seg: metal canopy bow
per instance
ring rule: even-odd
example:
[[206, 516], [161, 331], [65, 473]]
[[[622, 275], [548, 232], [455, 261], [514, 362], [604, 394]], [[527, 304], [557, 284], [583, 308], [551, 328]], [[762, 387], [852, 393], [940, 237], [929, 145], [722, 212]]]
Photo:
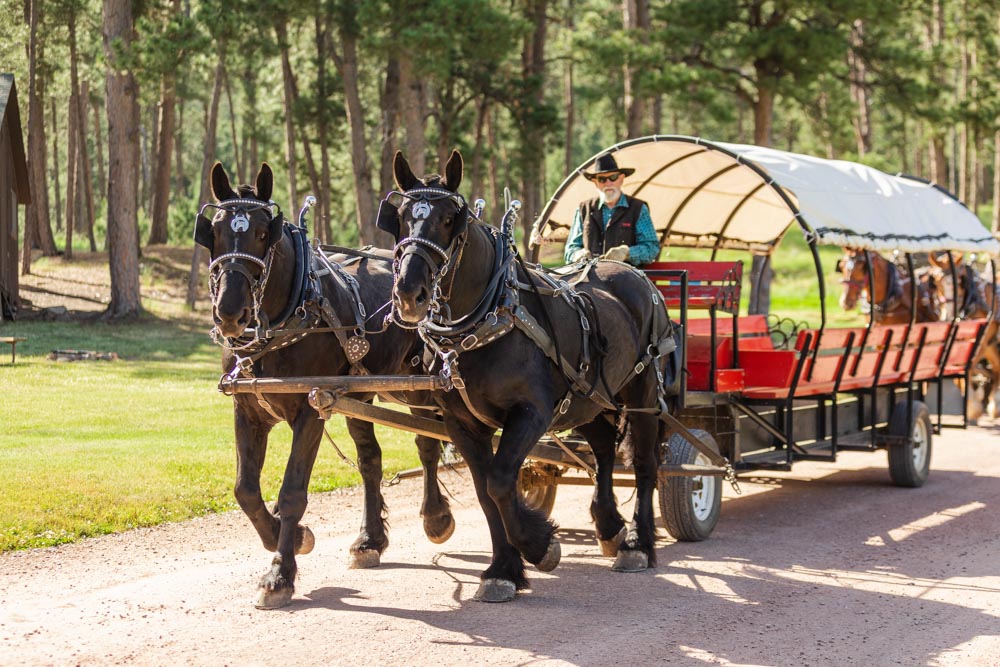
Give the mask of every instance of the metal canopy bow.
[[[821, 244], [885, 251], [920, 252], [952, 250], [998, 254], [1000, 244], [968, 209], [943, 188], [912, 177], [891, 175], [858, 163], [824, 159], [755, 146], [710, 142], [687, 136], [659, 135], [625, 141], [608, 149], [619, 164], [637, 170], [625, 181], [624, 193], [647, 201], [662, 245], [742, 249], [770, 255], [788, 228], [796, 221], [807, 238]], [[566, 238], [575, 210], [582, 201], [594, 197], [593, 185], [581, 175], [597, 161], [594, 155], [563, 182], [536, 222], [532, 243], [561, 242]]]

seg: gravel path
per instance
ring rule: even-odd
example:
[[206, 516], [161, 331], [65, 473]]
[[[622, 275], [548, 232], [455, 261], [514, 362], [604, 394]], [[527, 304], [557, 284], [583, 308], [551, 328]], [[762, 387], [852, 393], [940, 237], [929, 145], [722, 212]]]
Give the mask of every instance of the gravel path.
[[752, 665], [1000, 665], [1000, 426], [948, 432], [935, 439], [933, 473], [923, 489], [898, 489], [889, 484], [884, 453], [842, 455], [838, 464], [799, 463], [793, 472], [742, 479], [741, 497], [727, 488], [720, 524], [711, 538], [703, 543], [675, 543], [663, 534], [659, 544], [660, 568], [641, 574], [614, 574], [594, 542], [587, 512], [588, 488], [561, 487], [554, 514], [563, 548], [563, 562], [552, 574], [530, 573], [534, 589], [505, 605], [478, 604], [471, 599], [488, 558], [488, 537], [467, 476], [446, 474], [458, 526], [449, 543], [434, 546], [424, 538], [417, 514], [420, 480], [409, 480], [387, 490], [392, 542], [379, 569], [346, 570], [346, 553], [360, 520], [360, 495], [356, 490], [313, 496], [306, 518], [317, 537], [315, 552], [300, 558], [300, 576], [293, 604], [280, 611], [254, 610], [255, 580], [270, 561], [245, 517], [236, 512], [62, 546], [0, 556], [0, 664], [411, 665], [611, 664]]

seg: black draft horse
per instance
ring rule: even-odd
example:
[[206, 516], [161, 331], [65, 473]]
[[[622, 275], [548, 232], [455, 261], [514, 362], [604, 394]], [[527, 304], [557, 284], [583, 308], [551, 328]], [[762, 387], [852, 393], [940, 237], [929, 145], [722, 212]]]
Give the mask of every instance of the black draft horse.
[[[565, 283], [546, 283], [542, 273], [516, 265], [510, 241], [494, 228], [475, 222], [458, 190], [464, 169], [461, 155], [455, 150], [446, 164], [444, 179], [436, 174], [418, 180], [400, 152], [393, 164], [399, 200], [388, 198], [380, 210], [378, 225], [396, 236], [393, 302], [395, 315], [405, 325], [416, 326], [454, 389], [435, 393], [448, 433], [471, 470], [477, 495], [490, 528], [493, 554], [474, 598], [491, 602], [511, 601], [519, 589], [527, 588], [524, 559], [546, 572], [557, 566], [561, 554], [552, 521], [527, 506], [517, 490], [518, 471], [530, 450], [545, 433], [574, 428], [588, 439], [597, 463], [597, 482], [590, 509], [604, 554], [618, 556], [612, 569], [638, 572], [656, 564], [652, 493], [657, 479], [658, 453], [663, 431], [656, 415], [668, 342], [673, 345], [671, 326], [659, 293], [641, 272], [623, 263], [603, 261], [588, 265], [588, 275], [571, 290]], [[637, 491], [634, 518], [628, 527], [616, 507], [611, 478], [616, 447], [624, 433], [624, 457], [634, 465]], [[495, 453], [491, 442], [497, 426], [503, 430]]]
[[[330, 320], [356, 328], [356, 313], [376, 313], [391, 297], [392, 279], [390, 254], [365, 253], [347, 268], [331, 262], [313, 266], [314, 256], [301, 230], [283, 220], [280, 211], [272, 214], [273, 173], [266, 163], [261, 166], [254, 187], [242, 186], [235, 192], [222, 165], [215, 163], [210, 181], [217, 203], [205, 206], [217, 209], [213, 219], [199, 214], [194, 240], [211, 251], [210, 275], [214, 324], [224, 342], [223, 372], [244, 377], [343, 376], [362, 365], [372, 374], [404, 374], [411, 359], [422, 350], [415, 334], [392, 325], [380, 333], [362, 332], [370, 348], [359, 361], [350, 359]], [[236, 499], [256, 529], [266, 549], [277, 552], [259, 584], [258, 608], [277, 608], [291, 601], [297, 569], [295, 555], [308, 553], [315, 543], [311, 530], [300, 523], [306, 508], [308, 484], [325, 425], [304, 394], [235, 395], [234, 400], [237, 461]], [[385, 505], [380, 488], [382, 477], [381, 450], [371, 422], [347, 419], [348, 431], [356, 445], [365, 498], [361, 532], [351, 548], [351, 567], [375, 567], [388, 543], [385, 525]], [[421, 512], [427, 537], [437, 544], [448, 539], [454, 530], [454, 520], [436, 479], [441, 443], [427, 436], [415, 437], [426, 479]], [[260, 478], [270, 430], [282, 420], [292, 428], [292, 445], [277, 501], [270, 511], [261, 497]], [[251, 325], [294, 335], [261, 340], [244, 335]], [[311, 271], [321, 275], [311, 288], [297, 283], [296, 275], [305, 276]], [[326, 329], [310, 335], [308, 328]]]

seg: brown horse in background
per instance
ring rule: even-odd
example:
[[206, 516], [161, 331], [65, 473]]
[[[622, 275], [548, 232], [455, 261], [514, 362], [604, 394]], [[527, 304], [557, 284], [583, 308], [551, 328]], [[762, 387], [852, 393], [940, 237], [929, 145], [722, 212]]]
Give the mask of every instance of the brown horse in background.
[[[972, 263], [962, 263], [962, 253], [931, 254], [927, 259], [939, 274], [937, 278], [946, 319], [957, 317], [961, 319], [975, 319], [986, 318], [996, 309], [997, 287], [992, 276], [977, 271]], [[977, 420], [984, 412], [994, 419], [1000, 414], [1000, 343], [998, 323], [991, 320], [984, 335], [984, 342], [978, 358], [974, 362], [970, 379], [972, 393], [966, 416], [971, 420]]]
[[[874, 252], [859, 249], [845, 248], [845, 254], [838, 264], [843, 288], [840, 303], [845, 311], [854, 309], [863, 293], [871, 305], [872, 318], [876, 324], [898, 324], [910, 322], [912, 297], [909, 275], [901, 270], [893, 263]], [[918, 275], [916, 313], [916, 322], [939, 321], [941, 313], [935, 276], [929, 273]]]

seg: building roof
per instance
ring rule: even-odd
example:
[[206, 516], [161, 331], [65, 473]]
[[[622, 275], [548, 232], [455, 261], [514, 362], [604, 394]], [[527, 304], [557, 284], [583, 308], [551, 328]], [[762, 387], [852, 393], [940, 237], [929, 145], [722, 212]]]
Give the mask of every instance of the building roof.
[[31, 199], [21, 121], [17, 98], [17, 92], [13, 74], [7, 73], [0, 73], [0, 124], [6, 124], [9, 130], [15, 177], [15, 190], [20, 204], [27, 205], [31, 203]]

